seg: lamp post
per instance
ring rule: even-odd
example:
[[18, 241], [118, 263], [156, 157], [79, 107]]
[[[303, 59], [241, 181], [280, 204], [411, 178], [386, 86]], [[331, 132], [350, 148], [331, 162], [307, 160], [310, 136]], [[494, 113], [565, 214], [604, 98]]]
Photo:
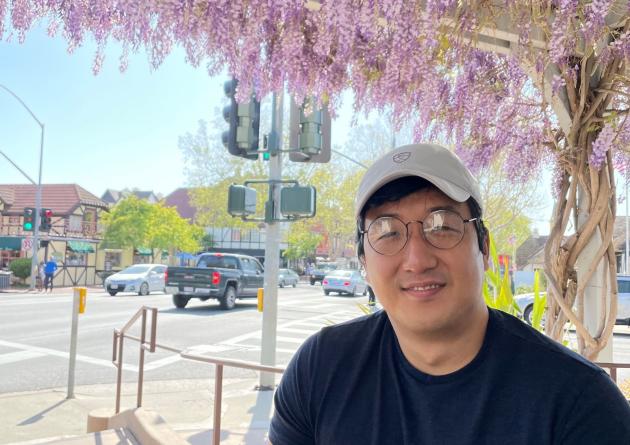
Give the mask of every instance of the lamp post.
[[21, 98], [4, 85], [0, 84], [0, 87], [6, 91], [16, 99], [28, 112], [40, 127], [41, 131], [40, 140], [39, 172], [37, 184], [19, 168], [18, 169], [23, 174], [24, 174], [29, 181], [36, 185], [36, 196], [34, 226], [33, 238], [32, 255], [31, 275], [30, 290], [33, 290], [35, 285], [35, 275], [37, 272], [37, 254], [39, 246], [39, 235], [41, 204], [41, 196], [42, 167], [44, 140], [44, 125], [34, 114]]

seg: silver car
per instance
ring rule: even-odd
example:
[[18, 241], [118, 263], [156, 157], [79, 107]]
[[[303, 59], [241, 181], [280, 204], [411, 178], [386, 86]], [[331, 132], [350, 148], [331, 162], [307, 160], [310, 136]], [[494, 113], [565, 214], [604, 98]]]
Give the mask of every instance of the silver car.
[[[529, 324], [532, 325], [532, 319], [534, 299], [534, 293], [528, 293], [524, 294], [515, 295], [514, 298], [515, 303], [517, 304], [521, 311], [523, 319]], [[540, 296], [545, 296], [547, 292], [539, 292]]]
[[[626, 324], [630, 325], [630, 275], [617, 275], [618, 295], [618, 308], [616, 320], [617, 324]], [[531, 325], [534, 299], [534, 293], [528, 293], [526, 294], [516, 295], [514, 299], [516, 303], [522, 311], [523, 318], [527, 323]], [[541, 295], [546, 295], [546, 292], [541, 292]]]
[[104, 282], [104, 287], [109, 294], [113, 296], [120, 292], [133, 292], [139, 295], [147, 295], [153, 291], [165, 292], [165, 275], [167, 266], [160, 264], [136, 264], [129, 267], [106, 278]]
[[278, 280], [279, 287], [282, 288], [289, 285], [295, 288], [299, 280], [298, 274], [294, 271], [290, 269], [279, 269]]
[[359, 271], [353, 270], [340, 270], [342, 269], [332, 271], [325, 276], [322, 282], [322, 285], [325, 295], [329, 295], [332, 292], [336, 292], [340, 295], [345, 294], [353, 296], [357, 294], [367, 295], [367, 284]]

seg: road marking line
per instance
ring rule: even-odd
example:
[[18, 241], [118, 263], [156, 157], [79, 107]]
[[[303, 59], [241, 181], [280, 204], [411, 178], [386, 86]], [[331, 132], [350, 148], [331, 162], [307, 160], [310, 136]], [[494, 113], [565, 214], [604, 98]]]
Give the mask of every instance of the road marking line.
[[16, 362], [22, 361], [30, 359], [44, 356], [45, 354], [40, 353], [32, 351], [16, 351], [18, 352], [13, 352], [0, 355], [0, 365]]
[[[52, 349], [39, 347], [0, 340], [0, 346], [4, 346], [31, 352], [38, 353], [49, 356], [54, 356], [66, 359], [69, 359], [69, 353]], [[104, 360], [77, 354], [76, 360], [82, 362], [106, 367], [109, 368], [115, 368], [112, 362], [108, 360]], [[129, 371], [138, 372], [138, 366], [123, 364], [123, 369]]]
[[317, 330], [296, 329], [294, 328], [284, 327], [280, 327], [279, 329], [278, 327], [278, 331], [289, 332], [294, 333], [298, 333], [310, 335], [317, 332]]

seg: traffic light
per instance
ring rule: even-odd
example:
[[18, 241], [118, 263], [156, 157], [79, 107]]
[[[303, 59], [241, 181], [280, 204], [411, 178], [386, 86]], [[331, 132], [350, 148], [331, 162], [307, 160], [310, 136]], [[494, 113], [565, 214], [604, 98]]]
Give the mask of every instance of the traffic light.
[[229, 126], [229, 130], [222, 133], [222, 140], [227, 149], [230, 154], [248, 159], [254, 160], [258, 160], [259, 133], [260, 119], [260, 103], [253, 96], [249, 102], [240, 104], [236, 102], [235, 94], [238, 83], [237, 79], [231, 79], [224, 84], [224, 91], [226, 95], [230, 100], [230, 104], [223, 109], [223, 115]]
[[40, 231], [50, 231], [52, 227], [52, 210], [50, 209], [41, 209], [40, 214], [40, 225], [39, 227]]
[[330, 161], [331, 153], [331, 120], [330, 115], [326, 107], [318, 110], [314, 109], [314, 99], [306, 99], [300, 107], [292, 99], [290, 111], [290, 144], [291, 150], [296, 150], [290, 152], [290, 160], [297, 162], [312, 162], [325, 163]]
[[31, 207], [25, 207], [23, 213], [23, 226], [22, 224], [23, 231], [34, 231], [35, 219], [35, 209]]

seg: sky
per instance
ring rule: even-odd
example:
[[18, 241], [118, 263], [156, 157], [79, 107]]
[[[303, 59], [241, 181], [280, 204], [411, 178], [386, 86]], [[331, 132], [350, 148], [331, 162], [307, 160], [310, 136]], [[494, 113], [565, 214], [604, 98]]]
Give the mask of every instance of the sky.
[[[165, 195], [186, 184], [183, 159], [177, 144], [178, 138], [188, 132], [195, 133], [200, 119], [211, 120], [213, 111], [224, 104], [223, 84], [228, 74], [210, 77], [204, 68], [194, 68], [185, 62], [183, 50], [175, 49], [157, 70], [152, 70], [144, 51], [130, 57], [128, 68], [123, 74], [118, 69], [120, 47], [113, 42], [108, 46], [103, 67], [97, 76], [92, 73], [95, 45], [88, 42], [68, 55], [66, 41], [59, 37], [50, 38], [43, 29], [33, 29], [23, 44], [0, 42], [0, 83], [18, 95], [45, 127], [42, 183], [77, 183], [99, 197], [107, 189], [136, 188], [154, 191]], [[16, 99], [0, 89], [0, 149], [37, 182], [41, 128]], [[4, 159], [0, 158], [0, 183], [23, 183], [28, 180]], [[226, 150], [216, 160], [225, 159]]]
[[[96, 46], [88, 40], [69, 55], [66, 41], [60, 37], [50, 38], [42, 27], [29, 32], [24, 43], [1, 41], [0, 46], [0, 84], [17, 94], [45, 126], [42, 183], [76, 183], [99, 197], [108, 189], [138, 188], [166, 195], [178, 188], [188, 186], [184, 172], [184, 160], [178, 145], [178, 138], [188, 132], [195, 133], [200, 119], [211, 121], [214, 110], [224, 104], [223, 83], [228, 79], [227, 72], [211, 78], [204, 67], [195, 68], [187, 64], [182, 50], [176, 47], [157, 70], [151, 68], [144, 50], [130, 56], [127, 70], [122, 74], [119, 69], [120, 46], [113, 42], [108, 45], [100, 73], [94, 76], [92, 69]], [[40, 127], [14, 97], [0, 88], [0, 150], [36, 182], [38, 174], [40, 139]], [[344, 101], [332, 126], [332, 146], [343, 146], [353, 117], [351, 103], [350, 99]], [[5, 159], [0, 156], [0, 183], [27, 183], [27, 179]], [[540, 234], [548, 233], [548, 222], [551, 211], [551, 202], [547, 200], [544, 210], [531, 215]], [[218, 153], [217, 162], [226, 160], [227, 150]]]

